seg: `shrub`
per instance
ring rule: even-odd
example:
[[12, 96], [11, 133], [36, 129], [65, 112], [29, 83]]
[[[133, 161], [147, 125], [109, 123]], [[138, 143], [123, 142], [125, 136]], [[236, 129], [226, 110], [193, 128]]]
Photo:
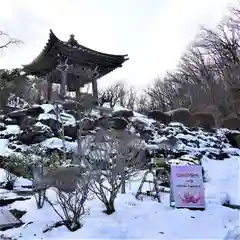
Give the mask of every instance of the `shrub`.
[[236, 117], [228, 117], [224, 119], [223, 120], [221, 126], [224, 128], [226, 128], [234, 130], [239, 130], [240, 128], [240, 118]]
[[[71, 231], [75, 231], [81, 227], [82, 226], [81, 221], [82, 217], [88, 213], [87, 209], [85, 207], [85, 203], [88, 198], [89, 200], [89, 186], [88, 184], [89, 180], [87, 175], [82, 175], [78, 180], [73, 191], [66, 192], [56, 188], [53, 189], [56, 191], [57, 199], [57, 203], [54, 203], [47, 198], [46, 199], [50, 205], [62, 220], [64, 225]], [[55, 206], [55, 205], [59, 205], [62, 211], [60, 212]]]
[[111, 214], [115, 212], [115, 205], [114, 207], [115, 200], [121, 187], [122, 193], [125, 193], [125, 186], [126, 180], [128, 180], [132, 177], [139, 172], [144, 163], [141, 158], [140, 150], [142, 147], [142, 142], [133, 134], [128, 133], [124, 131], [99, 131], [93, 140], [93, 147], [89, 153], [89, 157], [91, 158], [91, 161], [99, 162], [106, 161], [106, 168], [104, 171], [100, 165], [93, 166], [89, 164], [89, 170], [93, 175], [93, 179], [89, 183], [90, 190], [94, 193], [99, 200], [105, 205], [106, 209], [104, 212], [107, 214]]
[[212, 114], [211, 113], [197, 112], [195, 113], [193, 113], [193, 115], [195, 122], [196, 126], [199, 127], [206, 129], [204, 130], [209, 130], [213, 129], [216, 125], [215, 120]]

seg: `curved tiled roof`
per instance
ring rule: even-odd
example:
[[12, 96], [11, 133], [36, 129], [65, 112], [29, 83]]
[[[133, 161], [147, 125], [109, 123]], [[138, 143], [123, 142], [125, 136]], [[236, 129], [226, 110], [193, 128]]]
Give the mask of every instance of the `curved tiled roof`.
[[117, 55], [104, 53], [91, 49], [79, 44], [75, 39], [73, 34], [71, 35], [69, 40], [65, 42], [56, 37], [52, 30], [50, 30], [49, 39], [41, 53], [29, 64], [23, 66], [23, 71], [29, 74], [34, 75], [44, 75], [49, 72], [56, 68], [57, 64], [58, 64], [57, 60], [58, 54], [61, 54], [70, 57], [74, 63], [79, 65], [86, 66], [92, 68], [98, 67], [99, 73], [99, 78], [107, 74], [117, 68], [122, 66], [125, 61], [128, 60], [127, 55]]

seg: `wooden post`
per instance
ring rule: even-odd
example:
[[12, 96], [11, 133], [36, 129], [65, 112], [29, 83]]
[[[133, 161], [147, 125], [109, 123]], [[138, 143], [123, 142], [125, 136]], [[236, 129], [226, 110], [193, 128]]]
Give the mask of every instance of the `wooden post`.
[[92, 79], [92, 91], [93, 97], [96, 102], [98, 101], [98, 92], [97, 81], [95, 77]]
[[62, 77], [61, 80], [60, 95], [63, 97], [65, 97], [66, 93], [67, 76], [67, 72], [66, 70], [62, 70], [60, 71], [62, 76], [60, 77]]
[[75, 92], [76, 96], [76, 100], [78, 101], [82, 100], [80, 99], [81, 97], [81, 91], [79, 86], [79, 82], [76, 83], [76, 88]]

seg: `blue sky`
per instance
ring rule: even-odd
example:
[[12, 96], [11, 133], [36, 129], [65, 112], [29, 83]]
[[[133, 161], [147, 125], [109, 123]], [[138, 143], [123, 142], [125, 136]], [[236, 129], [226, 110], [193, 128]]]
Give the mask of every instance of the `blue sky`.
[[6, 68], [19, 67], [32, 61], [41, 51], [48, 39], [49, 29], [51, 28], [58, 37], [63, 40], [67, 40], [70, 34], [74, 33], [77, 40], [82, 44], [99, 51], [116, 54], [129, 54], [130, 60], [125, 63], [122, 68], [117, 70], [100, 80], [100, 84], [103, 86], [107, 85], [114, 81], [122, 80], [131, 85], [141, 88], [148, 84], [157, 76], [162, 76], [166, 71], [174, 68], [181, 54], [189, 43], [194, 37], [198, 31], [200, 23], [212, 27], [220, 20], [227, 11], [227, 6], [237, 3], [233, 0], [100, 0], [16, 0], [1, 0], [0, 29], [8, 33], [12, 36], [23, 40], [24, 44], [19, 47], [13, 47], [6, 50], [0, 57], [0, 68]]

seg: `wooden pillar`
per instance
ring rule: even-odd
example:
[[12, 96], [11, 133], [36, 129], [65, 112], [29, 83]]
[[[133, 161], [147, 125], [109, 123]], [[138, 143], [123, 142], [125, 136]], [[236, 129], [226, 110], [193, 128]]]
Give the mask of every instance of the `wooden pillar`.
[[92, 79], [92, 91], [93, 97], [97, 104], [98, 100], [98, 92], [97, 81], [95, 77]]
[[82, 100], [80, 99], [81, 97], [81, 92], [79, 84], [79, 82], [77, 82], [76, 85], [76, 91], [75, 92], [76, 96], [76, 100], [78, 101]]
[[64, 70], [59, 71], [61, 72], [61, 83], [60, 92], [60, 96], [65, 97], [66, 95], [66, 91], [67, 77], [67, 72], [68, 71]]
[[52, 89], [52, 83], [51, 79], [52, 81], [50, 73], [47, 77], [47, 100], [50, 101], [51, 101]]

